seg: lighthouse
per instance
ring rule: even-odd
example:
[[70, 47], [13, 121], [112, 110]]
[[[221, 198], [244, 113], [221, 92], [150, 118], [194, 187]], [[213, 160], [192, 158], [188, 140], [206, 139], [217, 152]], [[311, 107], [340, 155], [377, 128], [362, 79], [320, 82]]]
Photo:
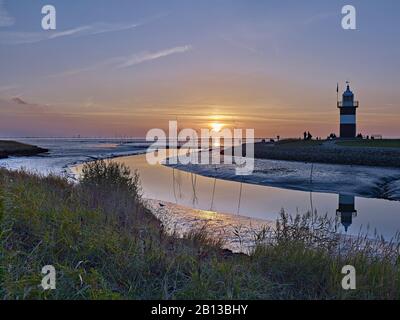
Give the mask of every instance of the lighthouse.
[[357, 210], [355, 210], [355, 197], [350, 195], [339, 194], [339, 205], [336, 214], [340, 218], [340, 222], [341, 222], [345, 230], [346, 233], [353, 222], [353, 218], [357, 216]]
[[347, 89], [343, 94], [342, 101], [337, 101], [337, 105], [340, 110], [340, 138], [356, 138], [356, 110], [359, 105], [358, 101], [355, 101], [353, 92], [350, 90], [350, 86], [347, 81]]

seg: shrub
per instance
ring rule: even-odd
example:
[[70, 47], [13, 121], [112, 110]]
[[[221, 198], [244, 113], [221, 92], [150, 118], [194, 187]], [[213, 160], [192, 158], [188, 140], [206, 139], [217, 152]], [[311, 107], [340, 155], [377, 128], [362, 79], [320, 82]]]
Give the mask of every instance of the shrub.
[[116, 221], [121, 226], [131, 226], [140, 213], [138, 211], [143, 210], [141, 203], [141, 191], [139, 173], [136, 171], [132, 173], [129, 167], [121, 163], [110, 161], [99, 160], [88, 163], [83, 166], [79, 187], [80, 189], [79, 193], [83, 196], [82, 202], [86, 202], [90, 208], [102, 210], [106, 221]]

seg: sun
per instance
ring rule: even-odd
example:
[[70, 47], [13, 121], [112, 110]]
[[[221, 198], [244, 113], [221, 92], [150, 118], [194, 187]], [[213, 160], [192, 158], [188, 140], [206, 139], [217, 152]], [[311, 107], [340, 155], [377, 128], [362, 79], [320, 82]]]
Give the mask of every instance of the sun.
[[210, 124], [211, 130], [215, 132], [220, 132], [224, 126], [222, 123], [214, 122]]

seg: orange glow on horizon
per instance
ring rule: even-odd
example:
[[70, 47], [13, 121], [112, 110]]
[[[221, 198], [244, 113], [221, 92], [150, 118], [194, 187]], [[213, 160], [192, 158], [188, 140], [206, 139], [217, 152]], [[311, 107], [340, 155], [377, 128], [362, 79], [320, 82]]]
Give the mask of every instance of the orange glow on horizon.
[[224, 125], [224, 124], [218, 122], [214, 122], [210, 124], [211, 130], [214, 132], [219, 132], [223, 129]]

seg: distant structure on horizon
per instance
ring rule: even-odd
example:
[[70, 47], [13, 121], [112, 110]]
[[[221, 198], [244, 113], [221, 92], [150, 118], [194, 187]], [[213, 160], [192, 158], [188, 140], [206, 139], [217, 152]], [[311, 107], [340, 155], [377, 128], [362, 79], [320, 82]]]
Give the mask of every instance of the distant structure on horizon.
[[[340, 110], [340, 138], [356, 138], [356, 110], [359, 106], [359, 102], [354, 100], [354, 93], [350, 90], [350, 86], [347, 81], [347, 88], [342, 97], [342, 101], [337, 101], [337, 106]], [[337, 87], [337, 93], [339, 90]]]

